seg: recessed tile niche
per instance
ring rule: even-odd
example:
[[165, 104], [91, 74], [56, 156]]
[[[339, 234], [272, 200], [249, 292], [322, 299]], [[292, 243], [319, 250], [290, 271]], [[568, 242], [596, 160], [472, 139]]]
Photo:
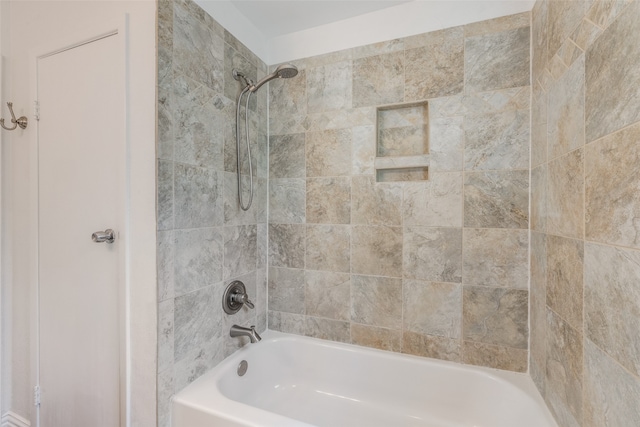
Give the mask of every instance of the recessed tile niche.
[[377, 118], [376, 122], [377, 134], [377, 149], [375, 162], [376, 178], [378, 182], [424, 181], [428, 179], [429, 153], [428, 101], [418, 102], [381, 106], [377, 107]]

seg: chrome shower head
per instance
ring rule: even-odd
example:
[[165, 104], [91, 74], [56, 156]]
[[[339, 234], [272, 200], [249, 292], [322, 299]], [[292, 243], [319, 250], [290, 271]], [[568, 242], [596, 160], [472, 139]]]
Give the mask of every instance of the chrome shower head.
[[292, 78], [298, 74], [298, 69], [294, 65], [288, 64], [283, 64], [278, 66], [275, 71], [262, 79], [252, 87], [250, 89], [251, 92], [256, 92], [261, 86], [270, 81], [276, 78]]

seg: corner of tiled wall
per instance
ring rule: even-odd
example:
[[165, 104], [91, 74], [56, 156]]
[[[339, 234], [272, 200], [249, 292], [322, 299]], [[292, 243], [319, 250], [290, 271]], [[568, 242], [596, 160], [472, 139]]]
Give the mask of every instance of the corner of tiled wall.
[[[530, 13], [526, 13], [294, 61], [301, 71], [295, 79], [273, 82], [270, 88], [269, 325], [271, 329], [396, 351], [510, 370], [526, 371], [528, 350], [528, 233], [530, 77], [529, 73]], [[376, 182], [376, 106], [417, 101], [428, 101], [430, 174], [427, 182]]]
[[[259, 331], [266, 329], [267, 199], [267, 95], [253, 97], [251, 104], [251, 134], [255, 191], [253, 205], [247, 213], [238, 208], [236, 182], [235, 110], [238, 83], [233, 79], [231, 69], [238, 68], [254, 80], [265, 75], [267, 66], [191, 0], [159, 0], [158, 5], [158, 141], [157, 145], [158, 269], [159, 320], [158, 339], [158, 426], [170, 426], [170, 397], [247, 342], [229, 337], [228, 331], [233, 322], [245, 326], [256, 325]], [[221, 300], [225, 285], [236, 279], [243, 280], [256, 306], [255, 310], [245, 309], [231, 317], [223, 312]], [[246, 155], [243, 162], [243, 171], [248, 171]], [[244, 176], [245, 192], [248, 187], [248, 177]]]
[[640, 286], [640, 241], [637, 237], [636, 219], [640, 206], [640, 48], [637, 35], [640, 30], [640, 1], [570, 1], [540, 0], [532, 10], [533, 60], [531, 211], [531, 347], [530, 374], [562, 427], [604, 427], [640, 425]]

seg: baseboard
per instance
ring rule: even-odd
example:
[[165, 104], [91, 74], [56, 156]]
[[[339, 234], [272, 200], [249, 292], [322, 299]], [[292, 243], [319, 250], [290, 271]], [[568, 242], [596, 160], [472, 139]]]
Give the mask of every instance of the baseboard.
[[1, 422], [1, 427], [30, 427], [30, 422], [26, 419], [9, 411], [2, 415]]

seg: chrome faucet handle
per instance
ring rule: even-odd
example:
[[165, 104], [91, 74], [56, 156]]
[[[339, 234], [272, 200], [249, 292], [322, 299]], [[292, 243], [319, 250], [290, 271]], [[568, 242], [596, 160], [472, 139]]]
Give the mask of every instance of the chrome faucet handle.
[[255, 307], [253, 302], [248, 297], [245, 285], [240, 281], [237, 280], [230, 283], [227, 287], [224, 293], [222, 303], [224, 311], [228, 314], [235, 314], [245, 305], [251, 309]]

